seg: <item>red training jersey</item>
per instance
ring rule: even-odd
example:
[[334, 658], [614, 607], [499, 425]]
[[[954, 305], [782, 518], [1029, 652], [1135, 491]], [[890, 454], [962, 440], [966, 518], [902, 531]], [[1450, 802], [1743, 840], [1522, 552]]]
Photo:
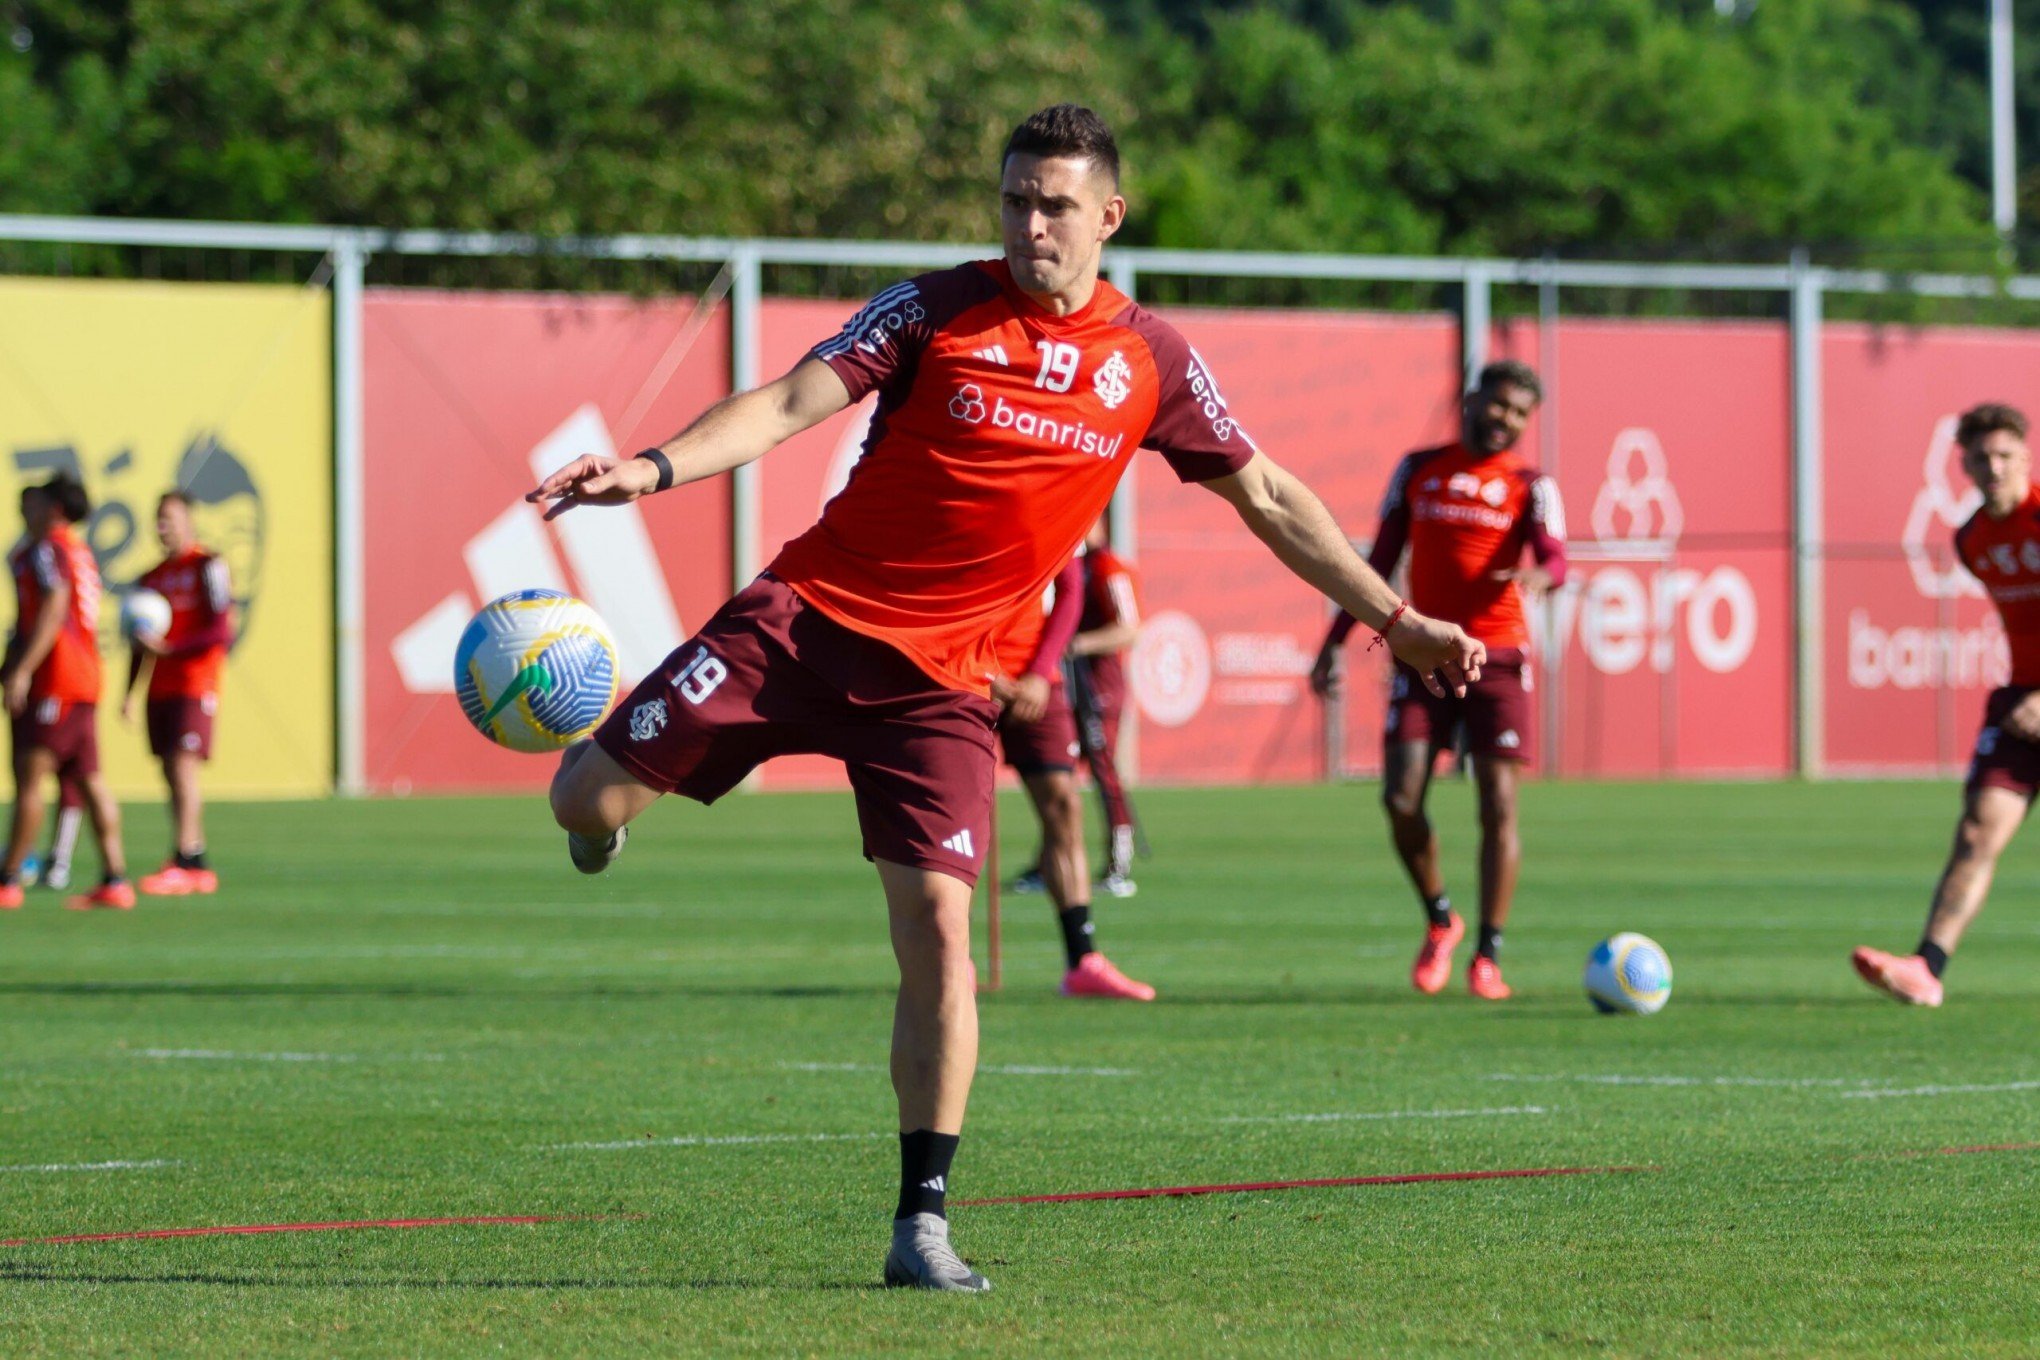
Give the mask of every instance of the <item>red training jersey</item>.
[[[1089, 551], [1083, 558], [1085, 569], [1085, 603], [1078, 631], [1089, 631], [1119, 624], [1138, 625], [1141, 619], [1138, 577], [1132, 565], [1106, 547]], [[1102, 700], [1112, 700], [1124, 694], [1124, 665], [1120, 652], [1105, 652], [1090, 656], [1093, 688]]]
[[1408, 598], [1419, 612], [1457, 624], [1491, 649], [1527, 647], [1530, 637], [1523, 593], [1517, 582], [1496, 577], [1519, 568], [1526, 548], [1559, 584], [1565, 574], [1563, 509], [1556, 485], [1512, 449], [1481, 456], [1456, 443], [1408, 454], [1397, 467], [1386, 493], [1370, 564], [1385, 577], [1392, 572], [1406, 544], [1410, 555]]
[[853, 401], [875, 391], [879, 400], [861, 460], [815, 526], [783, 547], [769, 570], [821, 612], [854, 631], [886, 641], [946, 687], [985, 694], [993, 674], [1019, 675], [1035, 654], [1044, 623], [1039, 601], [1106, 504], [1137, 448], [1159, 450], [1183, 481], [1205, 481], [1239, 471], [1254, 454], [1205, 363], [1176, 331], [1100, 279], [1088, 304], [1068, 316], [1055, 316], [1017, 287], [1002, 259], [921, 275], [878, 294], [833, 338], [811, 351], [841, 377]]
[[171, 623], [163, 639], [168, 652], [156, 658], [148, 690], [149, 699], [180, 697], [201, 698], [217, 694], [230, 639], [231, 585], [226, 560], [201, 547], [193, 546], [157, 565], [138, 579], [135, 586], [162, 594], [172, 607]]
[[1981, 508], [1954, 534], [1956, 554], [1965, 567], [1977, 578], [2000, 612], [2009, 645], [2011, 661], [2011, 686], [2040, 687], [2040, 486], [2035, 486], [2013, 512], [2000, 521]]
[[91, 552], [69, 525], [57, 525], [44, 540], [26, 544], [10, 556], [18, 597], [16, 645], [26, 644], [52, 591], [61, 584], [70, 587], [65, 617], [52, 647], [31, 678], [30, 701], [54, 699], [64, 704], [97, 704], [101, 686], [101, 664], [97, 646], [97, 621], [102, 590], [100, 575]]

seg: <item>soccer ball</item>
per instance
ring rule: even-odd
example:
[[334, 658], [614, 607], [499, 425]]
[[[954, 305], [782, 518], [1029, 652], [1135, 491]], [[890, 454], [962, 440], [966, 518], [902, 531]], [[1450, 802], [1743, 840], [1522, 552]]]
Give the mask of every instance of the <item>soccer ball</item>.
[[162, 594], [146, 588], [136, 588], [127, 592], [122, 600], [120, 610], [120, 624], [122, 635], [128, 639], [143, 633], [160, 639], [168, 632], [172, 618], [172, 606]]
[[485, 737], [511, 750], [533, 753], [557, 750], [591, 733], [618, 697], [618, 669], [615, 645], [601, 618], [582, 601], [554, 590], [533, 589], [510, 593], [482, 607], [458, 641], [454, 661], [455, 690], [464, 715]]
[[1595, 1008], [1604, 1013], [1652, 1014], [1662, 1009], [1670, 998], [1673, 980], [1670, 962], [1663, 948], [1647, 937], [1633, 932], [1623, 932], [1598, 943], [1588, 956], [1582, 984]]

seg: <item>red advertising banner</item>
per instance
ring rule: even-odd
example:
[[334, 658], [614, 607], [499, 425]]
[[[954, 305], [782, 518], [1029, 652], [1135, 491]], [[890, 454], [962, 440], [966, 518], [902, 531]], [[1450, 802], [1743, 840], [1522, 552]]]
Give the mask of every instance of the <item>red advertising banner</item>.
[[[1324, 775], [1324, 714], [1306, 679], [1329, 618], [1328, 603], [1284, 568], [1215, 494], [1179, 483], [1161, 459], [1137, 464], [1138, 553], [1149, 615], [1128, 667], [1141, 720], [1139, 762], [1142, 779], [1154, 782], [1251, 782], [1318, 779]], [[1349, 535], [1371, 536], [1382, 492], [1401, 453], [1425, 441], [1445, 438], [1453, 427], [1459, 338], [1451, 317], [1169, 309], [1164, 313], [1208, 362], [1234, 414], [1259, 447], [1317, 491]], [[1353, 768], [1378, 768], [1387, 673], [1357, 640], [1349, 652], [1347, 748]]]
[[[1540, 610], [1547, 678], [1545, 751], [1550, 772], [1579, 776], [1776, 775], [1790, 771], [1793, 758], [1789, 341], [1784, 327], [1775, 324], [1580, 319], [1560, 322], [1556, 440], [1540, 456], [1561, 487], [1573, 566], [1570, 579]], [[1538, 363], [1536, 329], [1525, 325], [1506, 337], [1498, 349]]]
[[728, 390], [728, 329], [725, 314], [696, 316], [686, 300], [371, 290], [364, 307], [365, 374], [367, 779], [379, 791], [544, 787], [554, 762], [499, 750], [472, 731], [454, 701], [451, 660], [456, 639], [479, 605], [514, 588], [549, 587], [580, 595], [601, 613], [616, 636], [626, 684], [650, 670], [729, 595], [729, 495], [726, 478], [700, 484], [628, 508], [575, 511], [548, 525], [521, 499], [540, 476], [581, 453], [628, 453], [663, 438]]
[[1834, 323], [1823, 336], [1824, 507], [1827, 564], [1824, 576], [1826, 763], [1836, 773], [1883, 773], [1957, 769], [1968, 759], [1988, 689], [2004, 682], [2009, 662], [2000, 622], [1974, 579], [1953, 559], [1952, 534], [1981, 500], [1961, 470], [1952, 435], [1959, 412], [1984, 400], [2006, 401], [2032, 411], [2036, 375], [2040, 375], [2040, 334], [1944, 328], [1922, 331]]

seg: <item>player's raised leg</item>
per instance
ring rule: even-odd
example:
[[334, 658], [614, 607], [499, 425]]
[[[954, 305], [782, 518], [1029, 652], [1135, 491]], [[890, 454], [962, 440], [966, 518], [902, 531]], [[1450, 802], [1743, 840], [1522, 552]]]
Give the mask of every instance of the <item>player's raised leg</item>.
[[1084, 835], [1082, 801], [1071, 769], [1039, 769], [1025, 773], [1023, 780], [1040, 819], [1044, 839], [1040, 867], [1043, 883], [1056, 909], [1065, 947], [1067, 970], [1060, 987], [1063, 995], [1147, 1001], [1155, 997], [1155, 988], [1128, 978], [1096, 948], [1090, 901], [1091, 884]]
[[1426, 935], [1411, 971], [1412, 986], [1426, 994], [1441, 992], [1450, 974], [1454, 950], [1464, 934], [1464, 923], [1452, 909], [1443, 882], [1436, 835], [1426, 811], [1428, 789], [1435, 760], [1435, 750], [1428, 738], [1418, 741], [1390, 740], [1384, 747], [1383, 800], [1393, 842], [1426, 915]]
[[1469, 990], [1487, 1000], [1505, 1000], [1511, 993], [1500, 972], [1498, 953], [1519, 877], [1521, 854], [1518, 814], [1519, 761], [1485, 755], [1475, 759], [1474, 769], [1481, 834], [1480, 863], [1480, 927], [1476, 952], [1469, 969]]
[[1851, 962], [1865, 981], [1904, 1003], [1933, 1007], [1943, 1000], [1942, 972], [1966, 930], [1985, 905], [1999, 855], [2010, 843], [2029, 811], [2032, 794], [1989, 785], [1970, 787], [1948, 859], [1938, 883], [1921, 940], [1912, 955], [1898, 956], [1865, 946], [1855, 949]]
[[876, 864], [887, 899], [891, 939], [900, 973], [892, 1042], [891, 1071], [899, 1109], [901, 1177], [884, 1280], [888, 1286], [982, 1292], [991, 1286], [959, 1258], [950, 1244], [946, 1208], [947, 1181], [959, 1141], [977, 1058], [978, 1026], [969, 934], [972, 885], [945, 873], [879, 860]]
[[550, 805], [558, 826], [567, 831], [570, 859], [579, 871], [589, 874], [601, 873], [620, 854], [627, 837], [627, 825], [662, 795], [660, 791], [645, 784], [590, 739], [578, 742], [564, 750], [550, 789]]

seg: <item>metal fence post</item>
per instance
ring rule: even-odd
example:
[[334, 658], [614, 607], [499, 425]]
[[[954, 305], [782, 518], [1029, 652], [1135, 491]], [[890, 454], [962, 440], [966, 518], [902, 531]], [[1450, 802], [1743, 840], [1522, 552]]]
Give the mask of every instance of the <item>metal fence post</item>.
[[1491, 297], [1492, 271], [1483, 263], [1468, 263], [1462, 275], [1463, 292], [1461, 313], [1462, 389], [1470, 391], [1487, 359], [1491, 326]]
[[335, 602], [335, 753], [338, 792], [355, 796], [367, 792], [365, 760], [366, 705], [365, 636], [365, 453], [362, 312], [367, 251], [358, 233], [341, 231], [333, 240], [333, 458]]
[[1801, 778], [1818, 778], [1824, 770], [1824, 557], [1822, 394], [1822, 362], [1823, 272], [1811, 267], [1806, 250], [1793, 252], [1790, 304], [1792, 434], [1795, 663], [1795, 768]]
[[[731, 391], [748, 391], [761, 383], [760, 313], [762, 286], [761, 254], [756, 244], [739, 244], [730, 252], [729, 264], [732, 271], [730, 337]], [[761, 570], [761, 489], [759, 463], [753, 462], [732, 472], [731, 497], [731, 594], [740, 589]]]

